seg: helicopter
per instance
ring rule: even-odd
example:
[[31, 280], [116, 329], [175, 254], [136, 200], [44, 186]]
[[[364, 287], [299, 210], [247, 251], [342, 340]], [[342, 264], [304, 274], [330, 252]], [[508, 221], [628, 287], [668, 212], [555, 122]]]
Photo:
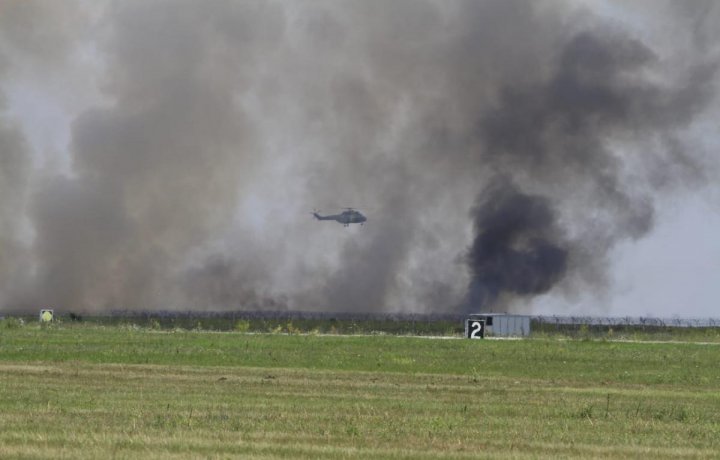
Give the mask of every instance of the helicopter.
[[312, 213], [317, 220], [332, 220], [336, 221], [346, 227], [353, 223], [358, 223], [363, 226], [367, 219], [362, 213], [358, 211], [353, 208], [346, 207], [342, 213], [338, 214], [323, 216], [317, 213], [320, 211], [313, 211]]

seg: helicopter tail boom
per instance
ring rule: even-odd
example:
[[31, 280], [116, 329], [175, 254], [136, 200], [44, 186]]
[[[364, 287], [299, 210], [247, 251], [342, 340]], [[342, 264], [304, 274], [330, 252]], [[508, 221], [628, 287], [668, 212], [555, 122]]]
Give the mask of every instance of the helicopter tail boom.
[[322, 216], [317, 213], [318, 212], [312, 212], [313, 216], [318, 220], [332, 220], [334, 219], [330, 216]]

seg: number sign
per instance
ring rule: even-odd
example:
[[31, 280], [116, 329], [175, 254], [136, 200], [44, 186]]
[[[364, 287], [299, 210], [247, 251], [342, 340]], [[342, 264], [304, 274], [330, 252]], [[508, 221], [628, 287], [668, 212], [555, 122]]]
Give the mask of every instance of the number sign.
[[484, 338], [485, 328], [485, 319], [466, 319], [466, 338], [473, 339], [480, 339]]

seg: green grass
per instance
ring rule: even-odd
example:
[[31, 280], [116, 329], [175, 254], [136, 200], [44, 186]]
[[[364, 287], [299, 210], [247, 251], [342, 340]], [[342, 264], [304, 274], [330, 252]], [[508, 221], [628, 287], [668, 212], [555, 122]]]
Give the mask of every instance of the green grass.
[[716, 345], [557, 340], [552, 338], [512, 341], [437, 340], [394, 336], [356, 337], [205, 332], [201, 331], [162, 332], [135, 328], [60, 325], [42, 328], [36, 325], [0, 327], [0, 458], [228, 458], [337, 458], [341, 457], [412, 458], [514, 457], [519, 458], [595, 457], [716, 458], [720, 448], [720, 348]]
[[688, 327], [641, 325], [634, 324], [620, 325], [588, 325], [582, 324], [564, 325], [542, 324], [534, 321], [531, 326], [533, 337], [555, 338], [562, 337], [576, 339], [595, 339], [646, 341], [668, 341], [705, 342], [720, 343], [720, 327]]
[[[81, 324], [114, 327], [138, 327], [156, 330], [197, 330], [278, 333], [367, 334], [417, 335], [426, 336], [431, 335], [462, 336], [464, 329], [463, 321], [459, 320], [436, 319], [429, 317], [415, 319], [371, 318], [352, 318], [344, 317], [336, 318], [327, 313], [321, 318], [293, 318], [291, 314], [283, 318], [281, 313], [273, 317], [258, 317], [250, 312], [226, 312], [216, 313], [208, 312], [164, 314], [148, 312], [132, 312], [122, 315], [89, 316], [71, 313], [55, 314], [55, 324]], [[7, 318], [28, 323], [38, 322], [37, 315], [26, 315]]]

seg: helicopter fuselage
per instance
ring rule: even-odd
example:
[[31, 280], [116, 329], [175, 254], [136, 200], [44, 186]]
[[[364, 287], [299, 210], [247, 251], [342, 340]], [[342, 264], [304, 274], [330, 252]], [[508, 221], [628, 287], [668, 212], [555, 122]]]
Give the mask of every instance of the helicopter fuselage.
[[354, 223], [364, 224], [367, 220], [367, 219], [363, 214], [358, 211], [354, 210], [347, 210], [339, 214], [323, 216], [315, 212], [313, 212], [314, 217], [318, 220], [333, 220], [344, 225], [346, 227]]

